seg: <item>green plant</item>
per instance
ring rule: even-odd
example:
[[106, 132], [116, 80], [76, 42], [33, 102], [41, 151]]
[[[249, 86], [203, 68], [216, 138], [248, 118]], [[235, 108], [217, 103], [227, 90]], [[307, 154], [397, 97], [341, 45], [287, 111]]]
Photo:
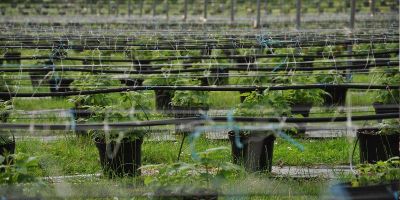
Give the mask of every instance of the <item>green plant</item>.
[[320, 73], [319, 74], [315, 76], [316, 80], [318, 83], [331, 84], [341, 84], [347, 81], [346, 80], [346, 79], [339, 71], [335, 70], [331, 70], [326, 72]]
[[[389, 89], [389, 88], [385, 90], [380, 90], [378, 93], [377, 100], [382, 103], [385, 104], [400, 104], [400, 90], [398, 89]], [[399, 74], [397, 69], [393, 69], [391, 70], [387, 70], [385, 76], [382, 78], [381, 83], [385, 85], [398, 85], [400, 82], [400, 74]]]
[[[289, 103], [291, 105], [305, 105], [309, 104], [314, 105], [322, 105], [324, 101], [324, 97], [327, 93], [324, 91], [320, 89], [297, 89], [295, 90], [285, 90], [284, 89], [283, 94], [285, 98]], [[298, 73], [290, 79], [290, 83], [294, 85], [299, 84], [303, 84], [315, 82], [316, 81], [311, 78], [306, 74]]]
[[13, 106], [11, 101], [0, 101], [0, 122], [1, 122], [5, 123], [7, 120], [11, 110], [13, 109]]
[[180, 187], [184, 187], [185, 191], [199, 187], [205, 187], [215, 189], [219, 188], [221, 181], [232, 180], [243, 175], [244, 171], [241, 167], [225, 161], [220, 161], [225, 159], [220, 158], [224, 151], [229, 151], [230, 149], [226, 147], [216, 147], [198, 153], [198, 158], [193, 160], [193, 162], [189, 163], [182, 162], [169, 164], [151, 165], [143, 166], [142, 169], [154, 169], [158, 171], [158, 174], [154, 176], [145, 176], [145, 184], [155, 188], [175, 186]]
[[267, 89], [261, 94], [256, 91], [249, 93], [243, 103], [239, 104], [234, 111], [235, 115], [242, 116], [257, 116], [255, 117], [275, 116], [290, 115], [289, 102], [283, 97], [282, 91], [271, 91]]
[[6, 162], [6, 164], [1, 164], [0, 167], [1, 172], [0, 175], [0, 184], [10, 184], [21, 183], [32, 182], [37, 181], [37, 177], [32, 172], [39, 168], [39, 160], [35, 157], [31, 157], [26, 154], [19, 153], [17, 154], [8, 155], [7, 157], [0, 155], [0, 164], [8, 160], [12, 160], [15, 162]]
[[283, 91], [285, 99], [289, 102], [290, 105], [305, 105], [309, 104], [314, 105], [322, 105], [322, 104], [324, 100], [322, 96], [322, 95], [326, 93], [322, 90], [318, 89], [299, 89], [295, 90], [287, 90]]
[[400, 135], [400, 119], [386, 119], [388, 120], [383, 120], [378, 126], [379, 130], [377, 133], [377, 134], [386, 135], [396, 134]]
[[[208, 96], [208, 92], [204, 91], [175, 91], [173, 99], [172, 97], [172, 102], [171, 102], [173, 106], [188, 107], [208, 107], [209, 105]], [[187, 85], [199, 85], [199, 81], [197, 80], [181, 80], [177, 83], [179, 83]]]
[[[119, 96], [114, 96], [115, 99], [110, 100], [115, 104], [109, 105], [97, 105], [89, 106], [88, 108], [91, 113], [93, 113], [87, 121], [99, 121], [116, 122], [120, 122], [129, 120], [133, 120], [140, 121], [149, 120], [153, 116], [148, 113], [150, 109], [150, 102], [147, 101], [148, 97], [147, 93], [141, 92], [127, 92], [123, 93], [120, 93]], [[143, 136], [149, 131], [145, 128], [136, 128], [131, 130], [125, 131], [113, 130], [109, 132], [103, 131], [91, 130], [90, 132], [94, 138], [101, 139], [107, 138], [108, 139], [115, 139], [119, 138], [130, 139], [135, 139]]]
[[[10, 112], [13, 108], [12, 102], [10, 101], [0, 101], [0, 122], [3, 123], [7, 122], [7, 120], [9, 116]], [[13, 140], [9, 139], [8, 134], [7, 137], [4, 133], [7, 131], [0, 131], [0, 145], [8, 144], [12, 142], [12, 141]]]
[[379, 161], [375, 164], [362, 164], [357, 167], [358, 173], [356, 177], [352, 181], [352, 186], [356, 187], [361, 186], [390, 183], [394, 181], [400, 181], [400, 157], [394, 157], [386, 161]]

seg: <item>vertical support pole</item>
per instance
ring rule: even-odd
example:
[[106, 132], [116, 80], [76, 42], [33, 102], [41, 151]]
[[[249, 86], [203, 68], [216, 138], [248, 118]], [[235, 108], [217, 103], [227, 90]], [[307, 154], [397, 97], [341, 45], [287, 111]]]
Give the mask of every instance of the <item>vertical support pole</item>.
[[115, 6], [116, 16], [120, 15], [119, 14], [119, 1], [117, 0], [115, 0]]
[[143, 14], [144, 0], [140, 0], [140, 16], [141, 18]]
[[356, 4], [356, 0], [351, 0], [351, 5], [349, 6], [351, 6], [350, 21], [350, 27], [348, 28], [353, 29], [354, 29], [355, 20]]
[[170, 0], [165, 0], [165, 6], [166, 18], [168, 22], [169, 20], [169, 2], [168, 1]]
[[261, 0], [257, 0], [257, 15], [256, 19], [255, 28], [260, 28], [261, 24], [260, 26], [261, 16]]
[[111, 0], [108, 0], [108, 14], [111, 15]]
[[158, 0], [153, 0], [152, 8], [152, 12], [153, 18], [156, 16], [156, 1]]
[[235, 0], [231, 0], [231, 22], [232, 24], [235, 20]]
[[186, 22], [187, 21], [188, 7], [188, 0], [184, 0], [184, 21]]
[[268, 13], [267, 7], [268, 9], [267, 4], [268, 0], [265, 0], [264, 3], [264, 13], [265, 17]]
[[93, 0], [90, 0], [90, 12], [93, 16], [95, 14], [94, 11], [94, 5], [92, 4], [94, 4]]
[[370, 3], [371, 15], [375, 15], [375, 0], [371, 0]]
[[301, 23], [301, 0], [297, 0], [296, 3], [296, 29], [300, 29]]
[[[350, 82], [352, 74], [351, 76], [351, 69], [347, 69], [346, 72], [346, 78], [347, 82]], [[352, 54], [352, 44], [348, 44], [350, 45], [347, 45], [347, 52], [349, 55]], [[352, 61], [348, 61], [347, 65], [348, 64], [350, 66], [353, 64]]]
[[207, 14], [208, 10], [207, 12], [208, 4], [208, 0], [204, 0], [204, 11], [203, 15], [204, 14], [203, 18], [205, 19], [203, 20], [207, 20]]
[[128, 0], [128, 16], [130, 17], [132, 14], [132, 0]]
[[[355, 27], [355, 18], [356, 4], [356, 0], [351, 0], [351, 5], [350, 22], [350, 28], [352, 32]], [[351, 71], [352, 70], [348, 69], [346, 71], [346, 78], [348, 82], [351, 80]], [[347, 46], [347, 50], [349, 54], [352, 54], [352, 44], [350, 44]], [[348, 65], [352, 65], [352, 63], [353, 62], [349, 61]]]

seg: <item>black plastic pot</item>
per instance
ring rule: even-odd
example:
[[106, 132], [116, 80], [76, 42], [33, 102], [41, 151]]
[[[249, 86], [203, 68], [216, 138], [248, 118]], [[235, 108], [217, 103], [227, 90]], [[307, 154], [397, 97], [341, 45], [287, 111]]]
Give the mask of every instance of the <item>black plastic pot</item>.
[[384, 184], [367, 186], [357, 187], [352, 187], [350, 183], [334, 185], [331, 189], [331, 195], [334, 196], [334, 199], [338, 199], [359, 200], [393, 200], [398, 199], [398, 194], [400, 186], [399, 181], [391, 184]]
[[211, 70], [211, 77], [207, 77], [208, 83], [210, 85], [227, 85], [229, 82], [229, 70], [222, 68], [218, 67], [216, 68]]
[[[390, 59], [390, 55], [389, 53], [387, 54], [380, 54], [374, 55], [374, 58], [377, 59]], [[386, 60], [376, 60], [375, 63], [378, 64], [386, 64], [390, 61]]]
[[73, 114], [75, 120], [78, 120], [78, 118], [89, 118], [93, 113], [86, 108], [81, 108], [77, 107], [79, 108], [75, 108], [72, 110]]
[[169, 110], [172, 108], [171, 103], [173, 96], [173, 91], [167, 90], [155, 90], [155, 97], [156, 109], [159, 110], [166, 111], [164, 110]]
[[233, 164], [244, 165], [245, 169], [251, 172], [262, 171], [267, 170], [265, 171], [271, 172], [272, 168], [272, 164], [273, 152], [275, 137], [271, 132], [265, 131], [250, 131], [249, 134], [245, 134], [243, 131], [239, 131], [238, 139], [243, 146], [240, 149], [236, 142], [236, 135], [234, 131], [230, 131], [228, 134], [232, 149]]
[[121, 84], [125, 84], [127, 86], [142, 86], [144, 81], [143, 79], [136, 79], [132, 78], [129, 78], [125, 79], [120, 79]]
[[70, 84], [75, 80], [73, 79], [63, 78], [61, 79], [50, 79], [49, 82], [50, 88], [50, 92], [54, 93], [59, 92], [67, 92], [71, 91], [70, 86]]
[[[90, 117], [93, 113], [87, 109], [85, 108], [76, 108], [72, 109], [72, 114], [76, 123], [79, 118], [87, 119], [90, 118]], [[89, 135], [87, 130], [77, 130], [75, 132], [77, 136], [87, 136]]]
[[375, 163], [378, 161], [385, 161], [392, 157], [400, 156], [399, 147], [399, 141], [400, 135], [396, 134], [387, 135], [375, 134], [380, 129], [372, 128], [357, 129], [357, 136], [359, 141], [360, 159], [361, 163]]
[[374, 104], [373, 102], [373, 106], [375, 110], [376, 115], [377, 114], [381, 114], [394, 113], [400, 113], [400, 105], [398, 104], [385, 104], [377, 102], [375, 102]]
[[7, 59], [11, 59], [12, 57], [12, 60], [7, 60], [7, 63], [17, 64], [21, 64], [21, 52], [8, 52], [4, 54], [4, 58]]
[[337, 106], [341, 106], [345, 105], [346, 97], [348, 88], [338, 87], [334, 87], [330, 88], [326, 88], [325, 91], [325, 92], [329, 93], [324, 96], [324, 105], [327, 106], [331, 106], [335, 105]]
[[[202, 113], [206, 112], [210, 109], [206, 106], [199, 107], [201, 106], [193, 107], [173, 106], [171, 111], [175, 119], [176, 118], [180, 118], [197, 117], [201, 117], [202, 115]], [[175, 133], [180, 134], [189, 134], [194, 131], [193, 126], [187, 127], [184, 129], [179, 128], [179, 125], [176, 125], [175, 129]], [[200, 125], [202, 124], [198, 124], [196, 125]]]
[[[303, 117], [309, 117], [310, 111], [312, 107], [312, 104], [306, 104], [302, 105], [298, 104], [300, 105], [295, 105], [291, 106], [291, 113], [295, 115], [301, 114]], [[299, 128], [298, 130], [297, 128], [297, 133], [293, 136], [296, 136], [301, 137], [305, 135], [306, 129], [305, 123], [296, 123], [296, 124]]]
[[101, 165], [105, 174], [109, 175], [109, 177], [120, 176], [139, 176], [141, 173], [140, 169], [141, 165], [141, 146], [143, 142], [143, 138], [139, 138], [134, 140], [129, 140], [125, 139], [118, 143], [114, 141], [107, 143], [103, 140], [98, 138], [94, 140], [99, 153]]
[[218, 198], [218, 192], [208, 189], [203, 189], [189, 190], [189, 193], [188, 190], [184, 188], [181, 190], [176, 191], [176, 190], [165, 188], [160, 188], [155, 192], [154, 197], [156, 199], [167, 199], [188, 200], [217, 200]]
[[303, 61], [306, 62], [312, 62], [310, 63], [300, 63], [300, 67], [313, 67], [313, 63], [311, 63], [315, 60], [314, 59], [313, 57], [303, 57]]

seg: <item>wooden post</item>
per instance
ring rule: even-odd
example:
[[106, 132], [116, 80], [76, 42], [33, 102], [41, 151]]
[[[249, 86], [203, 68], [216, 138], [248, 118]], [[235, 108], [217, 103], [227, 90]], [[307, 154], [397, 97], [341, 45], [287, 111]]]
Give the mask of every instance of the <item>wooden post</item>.
[[350, 29], [354, 29], [355, 21], [356, 4], [356, 1], [355, 0], [351, 0], [351, 6], [350, 21]]
[[143, 14], [144, 0], [140, 0], [140, 16], [141, 18]]
[[132, 13], [132, 0], [128, 0], [128, 16], [130, 17]]
[[300, 29], [301, 23], [301, 0], [297, 0], [296, 3], [296, 29]]
[[259, 28], [261, 27], [260, 23], [261, 19], [261, 0], [257, 0], [257, 15], [256, 19], [255, 28]]
[[156, 15], [156, 5], [157, 1], [156, 3], [157, 0], [153, 0], [152, 9], [152, 11], [153, 19]]
[[204, 16], [205, 21], [207, 18], [207, 8], [208, 0], [204, 0], [204, 14], [203, 12]]
[[186, 22], [187, 21], [188, 7], [188, 0], [184, 0], [184, 21]]
[[120, 15], [119, 14], [119, 1], [117, 0], [115, 2], [115, 6], [116, 16]]
[[231, 0], [231, 22], [232, 24], [235, 20], [235, 0]]
[[375, 0], [371, 0], [370, 4], [371, 14], [374, 15], [375, 13]]
[[111, 0], [109, 0], [108, 3], [108, 14], [111, 15]]
[[267, 7], [268, 9], [267, 4], [268, 0], [265, 0], [264, 3], [264, 11], [265, 15], [264, 13], [265, 17], [268, 13]]
[[168, 22], [169, 20], [169, 2], [168, 1], [170, 0], [165, 0], [165, 4], [166, 18]]

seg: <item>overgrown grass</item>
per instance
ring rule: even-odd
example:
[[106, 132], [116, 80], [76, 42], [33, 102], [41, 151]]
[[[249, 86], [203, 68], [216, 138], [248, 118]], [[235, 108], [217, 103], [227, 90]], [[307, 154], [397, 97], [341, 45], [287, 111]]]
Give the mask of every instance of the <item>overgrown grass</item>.
[[67, 175], [80, 174], [95, 173], [100, 171], [99, 157], [96, 149], [94, 143], [86, 138], [78, 138], [67, 137], [51, 142], [45, 142], [37, 140], [23, 140], [17, 142], [17, 152], [25, 153], [39, 158], [42, 171], [37, 175], [44, 176], [52, 176]]
[[[39, 157], [42, 171], [37, 174], [41, 176], [49, 176], [97, 173], [101, 171], [100, 166], [98, 153], [92, 140], [88, 138], [71, 137], [73, 136], [60, 139], [55, 141], [47, 142], [36, 140], [23, 140], [17, 142], [17, 152], [20, 152]], [[349, 156], [353, 146], [346, 138], [328, 139], [319, 140], [301, 139], [297, 141], [304, 146], [304, 151], [301, 151], [292, 144], [280, 138], [275, 141], [274, 157], [273, 161], [274, 165], [285, 165], [308, 166], [323, 164], [324, 165], [332, 165], [347, 164], [349, 161]], [[177, 158], [181, 141], [175, 141], [155, 142], [145, 140], [142, 146], [142, 165], [169, 163], [177, 162]], [[196, 148], [192, 149], [188, 140], [186, 139], [183, 146], [180, 160], [184, 162], [193, 162], [192, 157], [193, 153], [201, 152], [211, 148], [224, 146], [230, 148], [230, 143], [226, 140], [211, 140], [201, 137], [194, 143]], [[222, 161], [231, 161], [231, 155], [229, 151], [224, 151], [217, 157]], [[355, 162], [358, 160], [358, 153], [356, 153]]]
[[13, 98], [13, 104], [15, 109], [18, 110], [23, 110], [27, 111], [32, 110], [55, 109], [65, 109], [72, 108], [73, 104], [68, 101], [67, 98], [32, 98], [28, 99], [24, 98]]

